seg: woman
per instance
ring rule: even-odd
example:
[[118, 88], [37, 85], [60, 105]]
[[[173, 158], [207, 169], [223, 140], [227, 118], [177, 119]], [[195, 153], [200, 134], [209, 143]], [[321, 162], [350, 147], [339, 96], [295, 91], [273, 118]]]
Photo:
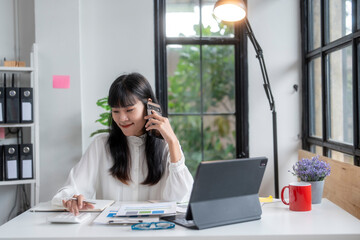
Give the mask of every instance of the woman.
[[[122, 75], [114, 81], [109, 90], [108, 103], [111, 108], [111, 120], [110, 133], [100, 135], [96, 137], [83, 156], [78, 164], [71, 170], [65, 186], [59, 190], [52, 200], [53, 205], [63, 205], [71, 212], [77, 215], [80, 209], [89, 209], [95, 207], [91, 204], [82, 201], [86, 199], [110, 199], [120, 201], [135, 201], [154, 200], [183, 201], [188, 199], [193, 183], [193, 179], [185, 164], [184, 156], [177, 138], [171, 127], [168, 119], [159, 115], [153, 111], [151, 115], [147, 115], [146, 105], [148, 101], [157, 103], [157, 101], [149, 83], [141, 74], [133, 73], [126, 75]], [[159, 131], [163, 139], [156, 138], [148, 134], [151, 129]]]

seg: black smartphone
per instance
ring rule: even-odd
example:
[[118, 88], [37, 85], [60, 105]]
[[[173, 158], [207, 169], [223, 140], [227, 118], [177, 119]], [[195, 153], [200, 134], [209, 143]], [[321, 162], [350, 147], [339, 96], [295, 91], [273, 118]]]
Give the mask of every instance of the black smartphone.
[[[162, 116], [162, 111], [160, 105], [152, 102], [147, 101], [147, 115], [151, 115], [152, 114], [152, 110], [154, 110], [158, 115]], [[155, 137], [162, 139], [164, 139], [163, 138], [159, 131], [154, 129], [148, 132], [149, 135]]]

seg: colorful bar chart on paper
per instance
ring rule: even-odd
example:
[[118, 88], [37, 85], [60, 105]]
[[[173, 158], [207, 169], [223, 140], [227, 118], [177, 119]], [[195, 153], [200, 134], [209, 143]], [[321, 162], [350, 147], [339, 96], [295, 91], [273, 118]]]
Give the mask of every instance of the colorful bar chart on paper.
[[116, 215], [117, 216], [127, 216], [156, 215], [171, 214], [175, 214], [176, 212], [176, 202], [162, 202], [161, 203], [157, 203], [135, 204], [121, 204], [121, 206]]

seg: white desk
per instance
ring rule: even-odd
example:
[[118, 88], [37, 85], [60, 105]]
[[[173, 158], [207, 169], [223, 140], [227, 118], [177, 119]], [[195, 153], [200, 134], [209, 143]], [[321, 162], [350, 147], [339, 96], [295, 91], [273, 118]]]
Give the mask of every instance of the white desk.
[[46, 217], [52, 213], [26, 212], [1, 226], [0, 227], [0, 239], [49, 239], [53, 238], [60, 239], [129, 239], [133, 240], [144, 239], [184, 239], [188, 240], [197, 239], [209, 240], [214, 239], [220, 240], [227, 239], [264, 239], [269, 240], [288, 239], [310, 239], [343, 240], [347, 239], [360, 240], [360, 221], [337, 206], [324, 198], [321, 205], [313, 205], [312, 211], [308, 212], [293, 212], [288, 210], [288, 207], [280, 202], [265, 204], [263, 207], [263, 212], [261, 220], [230, 225], [202, 230], [193, 230], [184, 228], [176, 225], [175, 229], [150, 231], [134, 231], [128, 226], [95, 225], [91, 223], [98, 213], [93, 213], [92, 219], [82, 224], [51, 224], [46, 222]]

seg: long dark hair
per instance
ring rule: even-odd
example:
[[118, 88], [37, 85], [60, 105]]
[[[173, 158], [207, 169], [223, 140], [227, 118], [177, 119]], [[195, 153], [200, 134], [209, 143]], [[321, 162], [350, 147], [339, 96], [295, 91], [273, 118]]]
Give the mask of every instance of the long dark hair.
[[[158, 103], [156, 98], [149, 83], [145, 77], [138, 73], [131, 73], [129, 74], [120, 76], [113, 82], [109, 90], [108, 103], [110, 107], [124, 107], [135, 104], [138, 99], [146, 106], [147, 99], [151, 98], [153, 102]], [[110, 114], [110, 133], [108, 141], [109, 148], [114, 162], [114, 164], [109, 170], [112, 176], [120, 180], [122, 183], [127, 184], [131, 181], [130, 171], [131, 165], [131, 159], [127, 139]], [[148, 175], [142, 184], [149, 185], [153, 185], [159, 182], [164, 172], [165, 163], [162, 159], [162, 156], [165, 145], [164, 140], [153, 137], [147, 134], [145, 141], [145, 151], [148, 170]]]

